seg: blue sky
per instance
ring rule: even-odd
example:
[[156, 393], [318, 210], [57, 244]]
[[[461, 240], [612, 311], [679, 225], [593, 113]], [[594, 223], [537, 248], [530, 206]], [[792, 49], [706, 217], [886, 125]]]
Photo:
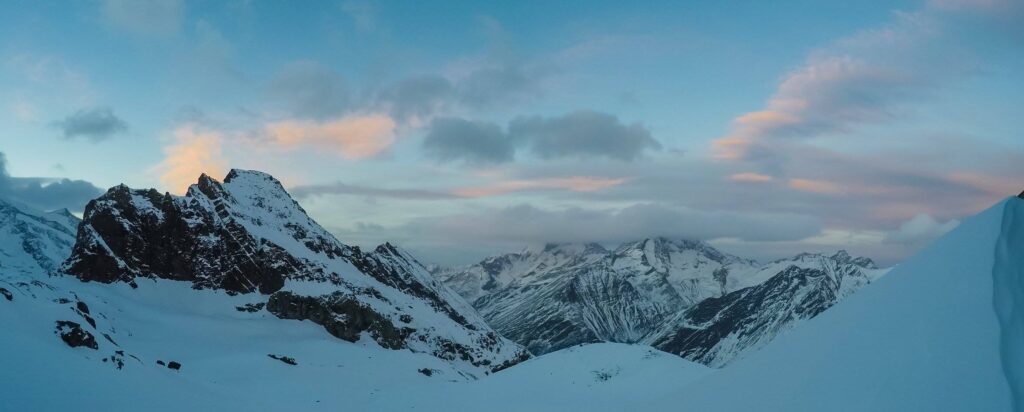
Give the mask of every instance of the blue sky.
[[369, 245], [388, 239], [409, 246], [430, 261], [461, 264], [491, 253], [548, 241], [594, 241], [610, 243], [650, 236], [702, 238], [735, 252], [760, 258], [844, 248], [893, 263], [985, 206], [1024, 187], [1024, 140], [1020, 135], [1024, 102], [1024, 5], [1016, 0], [709, 2], [429, 2], [110, 1], [12, 2], [0, 16], [0, 146], [5, 158], [0, 194], [42, 207], [80, 208], [99, 190], [120, 183], [180, 193], [203, 172], [220, 177], [231, 167], [262, 169], [279, 177], [313, 216], [347, 242]]

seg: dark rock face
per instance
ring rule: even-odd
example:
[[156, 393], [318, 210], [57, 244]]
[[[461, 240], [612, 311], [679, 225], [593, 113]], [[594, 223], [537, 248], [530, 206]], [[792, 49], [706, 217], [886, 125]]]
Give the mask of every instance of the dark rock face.
[[232, 215], [227, 205], [232, 201], [220, 183], [204, 175], [185, 197], [179, 198], [152, 190], [133, 190], [123, 185], [114, 187], [87, 205], [71, 259], [65, 262], [64, 271], [86, 281], [112, 282], [123, 281], [133, 284], [136, 277], [152, 277], [191, 281], [199, 288], [215, 288], [244, 293], [256, 291], [270, 293], [282, 288], [287, 268], [302, 265], [280, 248], [253, 238]]
[[723, 366], [744, 351], [762, 346], [779, 334], [793, 327], [795, 323], [816, 316], [833, 305], [841, 298], [843, 281], [852, 281], [861, 274], [844, 266], [828, 267], [824, 270], [791, 266], [764, 283], [736, 291], [723, 296], [705, 300], [682, 313], [674, 328], [651, 343], [657, 348], [699, 362], [713, 366]]
[[242, 312], [254, 313], [260, 311], [265, 307], [266, 303], [256, 303], [254, 304], [250, 303], [242, 306], [237, 306], [235, 310]]
[[[257, 293], [271, 295], [265, 309], [283, 319], [308, 319], [323, 326], [333, 336], [355, 342], [364, 331], [386, 349], [405, 349], [447, 356], [454, 349], [471, 355], [451, 357], [482, 368], [520, 358], [521, 347], [494, 334], [467, 304], [430, 276], [426, 269], [409, 254], [388, 243], [368, 252], [343, 244], [307, 215], [275, 178], [261, 172], [232, 170], [221, 183], [203, 174], [184, 197], [116, 186], [87, 205], [71, 255], [60, 269], [84, 281], [125, 282], [135, 287], [139, 278], [154, 278], [190, 282], [195, 289], [221, 289], [230, 293]], [[238, 306], [236, 310], [253, 313], [263, 310], [263, 303]]]
[[280, 355], [268, 354], [267, 356], [273, 359], [278, 360], [286, 364], [295, 366], [297, 363], [295, 359], [291, 357]]
[[56, 332], [67, 345], [71, 347], [86, 347], [94, 350], [98, 350], [98, 345], [93, 335], [89, 332], [83, 329], [80, 324], [70, 321], [56, 321]]
[[13, 301], [13, 293], [8, 290], [4, 288], [0, 288], [0, 295], [3, 295], [4, 298], [9, 301]]
[[1018, 196], [1018, 198], [1024, 199], [1024, 191], [1022, 191]]
[[170, 369], [176, 370], [180, 370], [180, 369], [182, 365], [178, 362], [174, 361], [170, 361], [169, 363], [168, 361], [167, 367]]
[[278, 292], [270, 296], [266, 310], [283, 319], [309, 320], [324, 327], [333, 336], [351, 342], [357, 341], [362, 332], [368, 332], [379, 345], [390, 349], [399, 349], [404, 347], [405, 341], [413, 330], [406, 328], [397, 328], [389, 320], [365, 305], [339, 292], [319, 297], [300, 296], [290, 292]]

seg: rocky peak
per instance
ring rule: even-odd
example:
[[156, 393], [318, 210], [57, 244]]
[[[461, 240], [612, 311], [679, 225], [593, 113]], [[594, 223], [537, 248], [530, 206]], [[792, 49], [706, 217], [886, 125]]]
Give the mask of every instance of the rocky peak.
[[63, 263], [61, 270], [84, 281], [125, 282], [135, 287], [138, 279], [155, 278], [190, 282], [195, 289], [221, 289], [231, 293], [258, 293], [270, 296], [266, 309], [280, 318], [309, 320], [322, 326], [333, 335], [353, 342], [365, 333], [386, 349], [406, 348], [489, 371], [523, 360], [525, 354], [519, 347], [495, 334], [461, 299], [443, 285], [439, 285], [412, 256], [388, 242], [367, 253], [344, 244], [311, 219], [276, 179], [266, 173], [233, 169], [221, 183], [203, 174], [184, 196], [161, 195], [155, 190], [133, 190], [121, 184], [89, 203], [70, 257]]
[[1023, 199], [1024, 199], [1024, 191], [1023, 191], [1016, 197]]

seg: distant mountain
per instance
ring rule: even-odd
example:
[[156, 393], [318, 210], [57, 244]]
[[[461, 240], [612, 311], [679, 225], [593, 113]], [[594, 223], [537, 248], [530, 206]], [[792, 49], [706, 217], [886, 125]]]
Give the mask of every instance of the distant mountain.
[[146, 279], [164, 279], [191, 283], [193, 289], [220, 289], [232, 294], [257, 293], [266, 297], [253, 305], [253, 311], [265, 309], [279, 318], [312, 321], [339, 339], [356, 342], [365, 336], [385, 348], [425, 353], [484, 372], [496, 371], [522, 361], [529, 355], [515, 344], [499, 336], [458, 295], [434, 279], [410, 254], [388, 243], [368, 252], [343, 244], [311, 219], [272, 176], [259, 172], [233, 169], [221, 183], [203, 174], [184, 196], [161, 194], [154, 190], [134, 190], [120, 184], [88, 204], [70, 256], [63, 264], [61, 271], [84, 281], [108, 283], [123, 282], [134, 287]]
[[67, 256], [75, 240], [75, 233], [79, 220], [65, 209], [52, 212], [43, 212], [10, 201], [0, 200], [0, 272], [10, 278], [34, 278], [45, 277], [58, 269], [61, 263]]
[[868, 259], [852, 257], [843, 250], [833, 255], [803, 254], [790, 259], [772, 262], [768, 268], [783, 268], [775, 275], [761, 283], [702, 301], [683, 311], [664, 328], [647, 339], [654, 347], [712, 366], [722, 366], [740, 357], [750, 350], [764, 346], [781, 333], [801, 322], [816, 316], [850, 294], [873, 281], [884, 272]]
[[702, 241], [656, 238], [626, 243], [610, 251], [597, 244], [549, 244], [542, 248], [491, 257], [465, 268], [435, 271], [435, 276], [468, 299], [494, 329], [538, 355], [577, 344], [599, 342], [646, 343], [708, 365], [720, 366], [761, 345], [802, 320], [812, 317], [885, 272], [868, 259], [840, 252], [833, 255], [805, 254], [764, 264], [727, 254]]

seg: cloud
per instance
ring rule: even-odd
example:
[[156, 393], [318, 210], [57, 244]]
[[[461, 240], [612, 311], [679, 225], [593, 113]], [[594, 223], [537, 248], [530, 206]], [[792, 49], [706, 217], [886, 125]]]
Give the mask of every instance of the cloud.
[[328, 184], [295, 186], [288, 191], [294, 196], [300, 198], [312, 197], [326, 195], [350, 195], [411, 200], [443, 200], [459, 198], [460, 196], [451, 193], [416, 189], [397, 189], [381, 188], [336, 182]]
[[456, 91], [453, 84], [446, 78], [435, 75], [423, 75], [403, 79], [382, 88], [376, 96], [376, 103], [388, 109], [392, 115], [399, 119], [426, 119], [445, 110], [452, 105], [456, 95]]
[[516, 192], [540, 190], [566, 190], [574, 192], [594, 192], [620, 185], [629, 180], [628, 178], [611, 178], [587, 176], [574, 176], [570, 177], [557, 177], [526, 180], [513, 180], [497, 182], [491, 185], [456, 189], [454, 193], [463, 197], [487, 197]]
[[331, 150], [348, 159], [358, 159], [370, 157], [379, 154], [394, 143], [396, 122], [388, 116], [381, 114], [368, 114], [366, 115], [352, 115], [324, 122], [289, 120], [271, 123], [265, 126], [265, 134], [275, 143], [288, 148], [311, 147]]
[[642, 125], [636, 123], [628, 125], [622, 124], [615, 116], [598, 112], [582, 110], [555, 117], [544, 117], [536, 116], [515, 118], [509, 124], [507, 132], [494, 123], [472, 121], [455, 118], [438, 118], [432, 123], [423, 145], [428, 156], [440, 161], [461, 161], [476, 165], [505, 163], [514, 160], [517, 149], [524, 148], [542, 159], [571, 158], [585, 159], [604, 158], [626, 162], [634, 160], [648, 150], [660, 150], [661, 146]]
[[939, 222], [933, 217], [927, 214], [919, 214], [901, 224], [897, 230], [889, 232], [883, 240], [883, 243], [908, 244], [925, 244], [945, 234], [959, 225], [959, 220], [952, 219], [945, 222]]
[[109, 23], [118, 28], [139, 35], [151, 37], [167, 37], [177, 33], [181, 26], [184, 15], [184, 2], [180, 0], [148, 0], [144, 1], [126, 0], [104, 0], [102, 6], [103, 15]]
[[396, 189], [347, 184], [340, 182], [318, 185], [303, 185], [288, 189], [295, 197], [310, 197], [326, 195], [349, 195], [410, 200], [448, 200], [498, 196], [515, 192], [561, 190], [575, 192], [594, 192], [604, 190], [627, 182], [629, 178], [610, 178], [587, 176], [574, 176], [570, 177], [556, 177], [526, 180], [511, 180], [499, 181], [489, 185], [458, 188], [451, 190]]
[[840, 194], [844, 191], [835, 183], [823, 180], [794, 178], [788, 181], [789, 187], [797, 190], [814, 193], [823, 194]]
[[91, 183], [83, 180], [75, 180], [63, 178], [23, 177], [11, 177], [7, 170], [6, 157], [0, 152], [0, 197], [22, 203], [43, 210], [51, 210], [65, 208], [76, 212], [83, 210], [88, 201], [102, 194], [102, 190]]
[[295, 116], [323, 120], [341, 115], [353, 108], [353, 102], [351, 94], [342, 76], [335, 71], [321, 64], [311, 61], [297, 61], [287, 65], [272, 80], [269, 87], [269, 91], [272, 97], [281, 101], [289, 112]]
[[675, 238], [707, 239], [734, 238], [749, 241], [787, 241], [803, 239], [821, 233], [822, 223], [812, 217], [793, 214], [761, 213], [740, 213], [698, 210], [653, 203], [645, 203], [618, 209], [586, 209], [582, 208], [544, 209], [527, 204], [477, 212], [445, 215], [419, 219], [397, 227], [387, 228], [376, 226], [373, 233], [351, 233], [352, 237], [378, 236], [394, 239], [408, 239], [415, 248], [417, 239], [423, 244], [418, 246], [471, 245], [478, 247], [484, 245], [520, 245], [539, 242], [598, 242], [615, 243], [649, 237], [660, 236]]
[[813, 52], [802, 66], [785, 76], [763, 109], [738, 116], [734, 119], [731, 133], [716, 140], [714, 146], [718, 159], [733, 159], [775, 160], [780, 146], [831, 136], [847, 136], [865, 126], [889, 122], [905, 117], [910, 103], [917, 101], [937, 87], [944, 80], [968, 71], [954, 47], [943, 49], [941, 25], [933, 15], [923, 12], [911, 13], [897, 13], [895, 22], [881, 28], [862, 31], [852, 36], [838, 40], [829, 47]]
[[613, 115], [587, 110], [581, 110], [558, 117], [545, 118], [537, 116], [516, 118], [509, 124], [509, 133], [513, 139], [526, 141], [533, 153], [544, 159], [572, 157], [583, 158], [603, 157], [627, 162], [636, 159], [646, 150], [660, 150], [661, 146], [641, 124], [635, 123], [628, 125], [623, 124]]
[[732, 174], [729, 179], [736, 182], [753, 183], [760, 183], [769, 182], [773, 180], [772, 176], [750, 172], [740, 173]]
[[515, 148], [512, 140], [504, 133], [498, 125], [486, 122], [478, 122], [455, 118], [437, 118], [432, 122], [429, 130], [423, 142], [423, 148], [428, 156], [440, 161], [460, 161], [474, 165], [505, 163], [514, 160]]
[[223, 135], [217, 132], [202, 129], [194, 124], [187, 124], [177, 128], [173, 133], [174, 143], [164, 148], [165, 158], [161, 163], [154, 167], [162, 184], [171, 192], [181, 194], [185, 193], [190, 185], [203, 173], [213, 176], [221, 176], [225, 174], [228, 168], [228, 161], [224, 156], [222, 148], [224, 139]]
[[78, 137], [83, 137], [96, 142], [108, 139], [127, 130], [127, 124], [115, 114], [110, 107], [96, 107], [94, 108], [80, 110], [62, 120], [54, 124], [62, 130], [64, 138], [69, 140]]

